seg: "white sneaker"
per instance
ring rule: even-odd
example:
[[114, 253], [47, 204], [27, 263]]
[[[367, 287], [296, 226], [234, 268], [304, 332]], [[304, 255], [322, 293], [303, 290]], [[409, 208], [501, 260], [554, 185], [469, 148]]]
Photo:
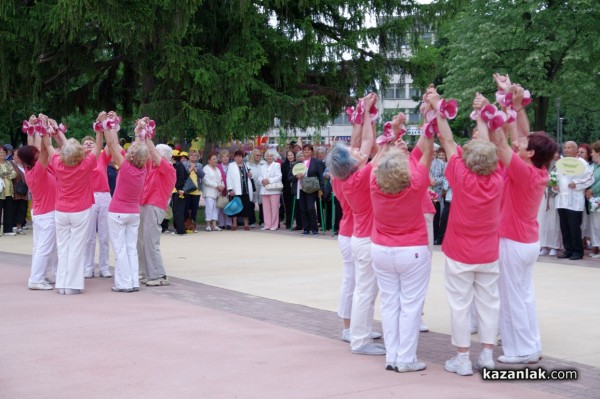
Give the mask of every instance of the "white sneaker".
[[519, 356], [506, 356], [502, 355], [498, 357], [498, 361], [502, 363], [511, 364], [534, 364], [538, 362], [540, 358], [538, 352], [529, 355]]
[[595, 254], [591, 255], [591, 258], [594, 259], [600, 259], [600, 252], [599, 254]]
[[382, 336], [382, 334], [378, 332], [372, 331], [370, 334], [370, 338], [373, 339], [380, 339]]
[[485, 348], [480, 354], [479, 358], [476, 363], [476, 368], [480, 370], [484, 368], [491, 370], [495, 369], [495, 364], [493, 360], [492, 353], [490, 350], [488, 355], [486, 352]]
[[113, 276], [111, 272], [108, 270], [104, 271], [100, 271], [99, 276], [105, 278], [111, 278]]
[[477, 334], [478, 330], [479, 329], [475, 326], [472, 326], [470, 332], [472, 334]]
[[422, 362], [416, 361], [414, 362], [407, 363], [401, 362], [397, 362], [396, 364], [395, 371], [400, 373], [407, 372], [413, 372], [423, 370], [426, 368], [426, 364]]
[[545, 256], [549, 255], [550, 251], [548, 248], [541, 248], [540, 252], [539, 253], [540, 256]]
[[421, 322], [419, 327], [419, 331], [422, 332], [428, 332], [429, 330], [428, 325], [423, 322]]
[[350, 343], [351, 341], [350, 329], [343, 329], [342, 332], [341, 339], [342, 341]]
[[446, 371], [458, 374], [459, 375], [464, 376], [473, 375], [472, 364], [470, 360], [457, 355], [449, 360], [445, 362], [445, 366], [444, 367]]
[[44, 281], [43, 281], [39, 283], [30, 283], [28, 284], [28, 288], [31, 290], [53, 290], [53, 288], [48, 282]]
[[84, 275], [85, 278], [93, 278], [94, 276], [94, 275], [93, 271], [89, 271], [89, 272], [86, 271]]
[[351, 350], [352, 354], [371, 355], [376, 355], [374, 356], [384, 355], [386, 354], [386, 350], [374, 345], [375, 344], [369, 343], [355, 350]]
[[550, 249], [549, 256], [557, 256], [557, 250], [555, 249]]

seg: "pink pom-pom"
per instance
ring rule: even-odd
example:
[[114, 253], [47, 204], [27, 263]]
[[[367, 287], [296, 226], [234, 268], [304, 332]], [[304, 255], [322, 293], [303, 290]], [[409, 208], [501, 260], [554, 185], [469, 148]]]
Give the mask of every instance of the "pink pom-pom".
[[101, 122], [98, 121], [93, 124], [93, 130], [96, 132], [101, 132], [103, 131], [102, 122]]
[[430, 121], [425, 123], [421, 128], [423, 132], [423, 133], [427, 138], [431, 138], [435, 135], [439, 133], [438, 125], [437, 123], [437, 119], [433, 119]]
[[354, 107], [347, 107], [345, 111], [348, 117], [348, 121], [352, 124], [354, 123]]
[[362, 98], [358, 103], [354, 113], [353, 115], [354, 117], [354, 123], [357, 124], [361, 124], [363, 123], [364, 113], [364, 106]]
[[62, 132], [64, 134], [66, 134], [67, 130], [67, 126], [63, 123], [60, 123], [58, 126], [58, 130]]
[[493, 118], [496, 112], [498, 111], [497, 107], [491, 104], [487, 104], [486, 106], [482, 108], [480, 112], [482, 119], [486, 122]]
[[23, 133], [30, 135], [30, 136], [34, 134], [35, 132], [35, 125], [30, 125], [28, 121], [24, 120], [23, 122], [22, 129]]
[[476, 121], [479, 115], [479, 111], [475, 110], [473, 110], [470, 115], [470, 119], [474, 120], [475, 121]]
[[517, 112], [511, 109], [508, 109], [507, 112], [507, 118], [506, 123], [509, 124], [515, 122], [517, 119]]
[[525, 90], [523, 95], [522, 106], [524, 107], [528, 105], [532, 102], [530, 90]]
[[456, 117], [457, 113], [458, 107], [457, 103], [455, 99], [445, 100], [446, 99], [441, 99], [438, 103], [438, 107], [439, 111], [445, 118], [449, 119], [453, 119]]

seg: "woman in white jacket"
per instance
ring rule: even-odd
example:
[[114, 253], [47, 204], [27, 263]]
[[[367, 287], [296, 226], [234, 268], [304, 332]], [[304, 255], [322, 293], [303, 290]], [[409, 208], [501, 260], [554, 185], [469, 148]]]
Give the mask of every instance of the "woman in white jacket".
[[244, 230], [250, 230], [249, 223], [249, 216], [254, 210], [254, 205], [252, 201], [254, 190], [252, 183], [252, 174], [248, 169], [246, 165], [243, 161], [244, 154], [241, 150], [237, 150], [234, 154], [234, 163], [230, 164], [228, 171], [226, 180], [228, 192], [230, 197], [236, 196], [241, 200], [243, 207], [241, 211], [238, 214], [232, 215], [232, 231], [237, 230], [238, 220], [239, 217], [243, 218], [244, 226]]
[[280, 188], [266, 188], [270, 184], [281, 183], [282, 177], [280, 164], [274, 161], [277, 155], [275, 149], [270, 149], [265, 153], [266, 164], [261, 165], [259, 178], [260, 186], [260, 193], [262, 197], [264, 217], [264, 227], [260, 230], [277, 230], [279, 227], [279, 213], [280, 197], [283, 186], [279, 184]]
[[205, 211], [207, 226], [205, 231], [220, 231], [221, 229], [217, 226], [218, 216], [218, 210], [216, 206], [216, 201], [219, 195], [220, 191], [224, 189], [224, 185], [221, 174], [217, 166], [218, 158], [215, 152], [209, 154], [208, 158], [208, 162], [203, 169], [205, 175], [202, 181], [203, 183], [203, 194], [205, 198]]

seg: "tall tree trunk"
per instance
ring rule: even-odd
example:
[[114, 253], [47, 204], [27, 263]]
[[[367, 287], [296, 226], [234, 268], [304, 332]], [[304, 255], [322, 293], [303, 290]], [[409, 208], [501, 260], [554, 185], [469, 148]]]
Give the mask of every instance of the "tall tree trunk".
[[533, 131], [546, 131], [547, 127], [546, 125], [547, 115], [549, 104], [549, 97], [538, 97], [533, 100], [534, 109], [534, 113], [535, 119], [533, 125]]

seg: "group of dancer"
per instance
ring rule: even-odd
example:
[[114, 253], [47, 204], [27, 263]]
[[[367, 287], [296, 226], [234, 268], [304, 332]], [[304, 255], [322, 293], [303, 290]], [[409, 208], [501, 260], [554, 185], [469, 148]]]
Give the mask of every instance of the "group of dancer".
[[[493, 348], [500, 331], [504, 353], [497, 360], [503, 363], [536, 363], [542, 351], [537, 319], [532, 273], [540, 249], [537, 218], [538, 209], [549, 179], [548, 167], [557, 149], [557, 144], [544, 132], [531, 133], [525, 107], [530, 101], [528, 92], [505, 76], [494, 74], [498, 90], [496, 96], [499, 109], [479, 93], [474, 97], [472, 118], [477, 122], [478, 135], [461, 148], [454, 140], [448, 121], [457, 114], [456, 101], [442, 99], [432, 85], [426, 90], [421, 107], [424, 124], [420, 138], [411, 153], [403, 140], [405, 116], [401, 113], [385, 124], [383, 135], [376, 139], [372, 121], [376, 114], [376, 96], [372, 93], [363, 98], [349, 115], [353, 128], [350, 146], [336, 145], [328, 155], [327, 164], [332, 175], [334, 190], [341, 203], [344, 216], [340, 225], [339, 244], [344, 262], [344, 273], [338, 314], [344, 321], [343, 339], [348, 338], [352, 353], [368, 355], [386, 355], [386, 370], [405, 372], [424, 370], [427, 366], [416, 357], [422, 312], [431, 270], [432, 219], [425, 217], [431, 207], [429, 170], [434, 152], [434, 138], [437, 137], [448, 158], [445, 175], [453, 191], [452, 207], [442, 249], [446, 256], [445, 287], [451, 314], [452, 343], [456, 348], [456, 355], [445, 363], [445, 370], [464, 376], [474, 374], [470, 355], [472, 306], [476, 309], [479, 339], [484, 346], [475, 363], [477, 369], [494, 369]], [[372, 324], [374, 303], [378, 290], [381, 296], [381, 314], [385, 346], [373, 342]]]
[[[55, 288], [59, 294], [78, 294], [83, 292], [86, 279], [94, 276], [94, 252], [97, 235], [100, 241], [100, 277], [112, 277], [108, 264], [108, 238], [112, 244], [116, 259], [113, 292], [139, 292], [140, 282], [150, 286], [168, 285], [169, 281], [166, 275], [160, 251], [161, 222], [164, 217], [175, 181], [175, 171], [170, 162], [171, 148], [166, 145], [153, 146], [155, 122], [146, 117], [136, 121], [134, 141], [126, 152], [120, 145], [117, 136], [121, 119], [113, 111], [100, 113], [94, 125], [95, 137], [85, 137], [81, 145], [75, 138], [65, 138], [66, 127], [45, 115], [32, 116], [22, 125], [29, 144], [18, 150], [25, 167], [25, 177], [32, 195], [33, 248], [31, 273], [28, 285], [31, 290], [50, 290]], [[119, 169], [114, 196], [110, 196], [108, 188], [107, 165], [110, 160]], [[60, 148], [54, 148], [53, 139]]]

